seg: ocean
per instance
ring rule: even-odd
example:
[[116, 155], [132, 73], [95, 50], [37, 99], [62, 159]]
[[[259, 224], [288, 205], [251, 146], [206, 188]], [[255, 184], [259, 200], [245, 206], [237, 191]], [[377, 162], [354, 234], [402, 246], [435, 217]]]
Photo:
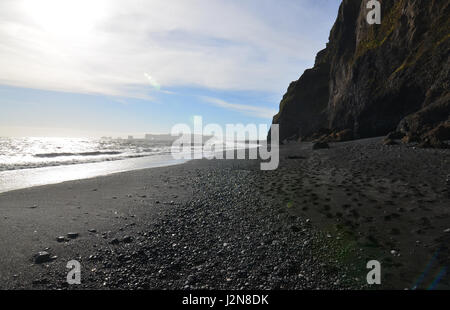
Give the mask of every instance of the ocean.
[[170, 154], [170, 150], [172, 141], [166, 140], [133, 140], [93, 139], [71, 138], [0, 138], [0, 171], [36, 168], [98, 162], [119, 160], [158, 155]]
[[[174, 139], [155, 139], [151, 140], [127, 139], [98, 139], [76, 138], [33, 138], [0, 138], [0, 193], [25, 188], [93, 177], [127, 171], [181, 164], [188, 160], [173, 159], [171, 152], [171, 147]], [[226, 150], [249, 147], [244, 144], [226, 146]], [[204, 154], [205, 158], [210, 158], [212, 154]]]

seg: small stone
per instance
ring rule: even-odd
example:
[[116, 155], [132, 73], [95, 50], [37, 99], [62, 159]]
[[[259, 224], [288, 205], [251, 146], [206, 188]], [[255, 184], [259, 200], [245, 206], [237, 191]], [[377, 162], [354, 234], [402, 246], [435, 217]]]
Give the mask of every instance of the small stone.
[[126, 236], [121, 240], [125, 243], [129, 243], [133, 242], [133, 238], [130, 236]]
[[295, 232], [299, 232], [300, 230], [300, 228], [298, 226], [294, 225], [292, 225], [291, 228], [292, 231]]
[[446, 229], [445, 228], [444, 233], [450, 233], [450, 228]]
[[328, 149], [329, 147], [328, 143], [326, 142], [319, 142], [321, 141], [314, 143], [312, 148], [314, 149], [312, 150], [324, 149]]
[[115, 238], [111, 240], [110, 243], [111, 244], [116, 245], [117, 243], [118, 245], [120, 241], [116, 238]]
[[37, 264], [41, 264], [47, 262], [49, 262], [51, 259], [51, 257], [49, 253], [45, 251], [40, 251], [42, 252], [38, 252], [34, 257], [34, 262]]
[[399, 144], [395, 141], [391, 139], [387, 138], [383, 140], [382, 143], [383, 145], [390, 146], [396, 145]]
[[88, 232], [92, 233], [96, 233], [97, 232], [96, 229], [89, 229]]
[[66, 238], [63, 236], [59, 236], [58, 238], [57, 236], [57, 240], [56, 238], [57, 242], [61, 242], [59, 243], [64, 242], [66, 241]]
[[397, 255], [398, 252], [396, 250], [392, 250], [389, 252], [393, 255]]
[[79, 235], [79, 233], [73, 232], [69, 232], [67, 235], [68, 238], [71, 239], [76, 239]]

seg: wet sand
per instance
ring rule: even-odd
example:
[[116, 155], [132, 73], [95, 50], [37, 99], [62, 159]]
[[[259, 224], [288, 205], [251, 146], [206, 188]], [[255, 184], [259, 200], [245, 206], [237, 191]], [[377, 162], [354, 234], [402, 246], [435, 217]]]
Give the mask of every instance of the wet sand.
[[[258, 160], [195, 160], [182, 165], [128, 172], [101, 177], [33, 188], [0, 194], [0, 288], [52, 288], [199, 289], [331, 289], [368, 288], [365, 278], [367, 261], [377, 259], [382, 263], [382, 285], [374, 288], [413, 288], [417, 283], [419, 288], [450, 288], [449, 276], [442, 271], [449, 263], [450, 218], [447, 176], [450, 172], [449, 151], [416, 149], [403, 146], [383, 146], [379, 138], [334, 144], [328, 149], [313, 151], [310, 143], [294, 144], [282, 147], [280, 168], [274, 171], [260, 171]], [[69, 287], [66, 282], [66, 263], [74, 258], [82, 264], [82, 285]], [[33, 263], [33, 254], [44, 250], [58, 258], [42, 264]], [[78, 238], [57, 243], [57, 236], [64, 236], [69, 232], [80, 233]]]

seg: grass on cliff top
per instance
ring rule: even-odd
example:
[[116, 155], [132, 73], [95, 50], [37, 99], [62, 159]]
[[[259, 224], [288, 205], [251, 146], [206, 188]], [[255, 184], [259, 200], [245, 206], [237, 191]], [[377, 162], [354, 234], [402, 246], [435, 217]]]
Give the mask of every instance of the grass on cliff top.
[[[421, 44], [415, 53], [409, 55], [405, 60], [398, 68], [394, 70], [392, 76], [406, 68], [413, 66], [421, 57], [432, 52], [448, 39], [450, 38], [450, 32], [449, 34], [450, 24], [450, 19], [445, 11], [439, 19], [434, 20], [427, 34], [430, 34], [429, 45], [424, 42]], [[449, 10], [447, 7], [447, 13]]]
[[405, 0], [398, 0], [391, 9], [386, 16], [382, 18], [381, 25], [374, 25], [369, 28], [368, 32], [367, 37], [358, 44], [353, 61], [354, 62], [359, 58], [364, 55], [369, 51], [377, 48], [383, 45], [398, 25], [399, 23], [402, 12], [402, 7], [404, 6]]
[[[406, 3], [405, 0], [398, 0], [394, 5], [386, 16], [382, 18], [382, 22], [381, 25], [375, 25], [369, 29], [367, 37], [359, 43], [356, 49], [355, 55], [353, 59], [353, 64], [359, 58], [365, 55], [369, 51], [381, 47], [389, 38], [395, 29], [399, 24], [402, 13], [402, 9]], [[443, 13], [438, 19], [434, 20], [428, 32], [430, 40], [433, 46], [427, 46], [427, 44], [423, 42], [421, 44], [416, 50], [416, 51], [407, 56], [401, 65], [396, 68], [393, 68], [392, 76], [415, 64], [420, 58], [426, 54], [429, 49], [433, 50], [450, 38], [450, 20], [448, 17], [448, 6], [444, 8]]]

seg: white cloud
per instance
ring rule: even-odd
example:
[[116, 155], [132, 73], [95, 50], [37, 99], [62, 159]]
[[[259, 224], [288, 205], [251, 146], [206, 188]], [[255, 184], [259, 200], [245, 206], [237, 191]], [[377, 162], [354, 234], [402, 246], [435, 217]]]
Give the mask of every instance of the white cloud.
[[324, 37], [319, 37], [321, 27], [327, 33], [331, 22], [322, 9], [311, 4], [315, 0], [292, 1], [288, 0], [274, 1], [164, 0], [1, 0], [0, 8], [0, 84], [76, 92], [91, 92], [112, 95], [146, 98], [151, 89], [185, 86], [203, 87], [228, 90], [282, 91], [287, 87], [287, 83], [296, 78], [307, 65], [311, 65], [316, 51], [324, 47]]
[[266, 119], [272, 119], [277, 112], [275, 109], [272, 109], [263, 107], [247, 105], [230, 103], [226, 101], [217, 98], [207, 97], [202, 97], [203, 100], [216, 106], [226, 109], [239, 112], [251, 116]]

